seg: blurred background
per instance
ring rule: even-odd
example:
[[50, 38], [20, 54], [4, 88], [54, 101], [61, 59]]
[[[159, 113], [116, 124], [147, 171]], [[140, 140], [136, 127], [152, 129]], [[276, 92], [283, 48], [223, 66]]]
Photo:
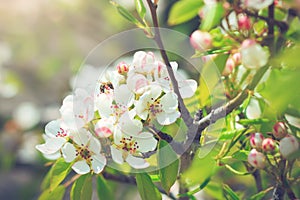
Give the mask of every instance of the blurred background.
[[[43, 127], [50, 121], [59, 117], [59, 108], [63, 99], [71, 89], [70, 82], [80, 68], [86, 56], [97, 44], [114, 34], [134, 27], [120, 16], [108, 0], [92, 0], [88, 1], [78, 0], [0, 0], [0, 132], [0, 199], [37, 199], [40, 192], [39, 187], [49, 167], [45, 167], [46, 159], [35, 149], [35, 145], [42, 142]], [[165, 26], [169, 7], [160, 7], [161, 23]], [[198, 26], [186, 24], [175, 28], [189, 35], [192, 27]], [[134, 10], [134, 0], [119, 0], [119, 3]], [[164, 3], [170, 7], [174, 1], [169, 0]]]

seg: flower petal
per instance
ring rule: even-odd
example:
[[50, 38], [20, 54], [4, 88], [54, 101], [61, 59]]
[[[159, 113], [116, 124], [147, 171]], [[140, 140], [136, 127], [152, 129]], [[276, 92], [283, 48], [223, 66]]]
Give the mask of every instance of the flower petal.
[[44, 154], [49, 154], [47, 155], [51, 154], [56, 153], [63, 145], [66, 141], [64, 138], [48, 138], [44, 144], [36, 145], [36, 149], [43, 153]]
[[101, 150], [101, 145], [99, 141], [99, 140], [92, 136], [89, 142], [89, 144], [88, 149], [94, 153], [97, 154], [99, 154]]
[[131, 166], [134, 168], [139, 169], [141, 169], [149, 167], [150, 164], [144, 160], [145, 159], [135, 157], [129, 154], [126, 159], [126, 162]]
[[106, 164], [106, 159], [103, 155], [99, 154], [98, 155], [94, 155], [90, 158], [92, 158], [91, 165], [92, 170], [97, 174], [98, 174], [102, 171], [103, 171], [104, 168]]
[[187, 80], [180, 81], [178, 82], [179, 86], [179, 90], [182, 97], [183, 98], [187, 98], [192, 97], [195, 93], [197, 89], [197, 82], [195, 80], [189, 79]]
[[73, 170], [78, 174], [86, 174], [90, 172], [90, 168], [88, 164], [87, 164], [85, 160], [80, 160], [82, 161], [77, 161], [72, 167]]
[[158, 123], [162, 125], [169, 125], [173, 123], [180, 117], [180, 112], [178, 111], [176, 111], [172, 113], [164, 113], [166, 112], [159, 113], [156, 115]]
[[137, 149], [141, 152], [146, 152], [155, 150], [155, 149], [157, 146], [157, 140], [152, 136], [154, 135], [148, 132], [144, 132], [140, 133], [137, 137], [135, 137], [137, 142], [139, 146], [139, 149]]
[[70, 143], [68, 142], [63, 146], [62, 151], [62, 153], [64, 158], [66, 162], [72, 162], [76, 157], [76, 151], [75, 147]]
[[174, 92], [170, 92], [168, 93], [167, 93], [162, 97], [160, 102], [162, 106], [162, 108], [165, 112], [170, 113], [175, 111], [178, 107], [178, 100], [177, 96]]
[[104, 117], [108, 118], [112, 113], [113, 110], [111, 108], [113, 99], [111, 95], [109, 94], [101, 93], [103, 94], [99, 94], [95, 99], [95, 106], [99, 112], [99, 113], [102, 118]]
[[70, 138], [77, 144], [83, 146], [85, 146], [88, 142], [91, 136], [91, 133], [90, 132], [83, 128], [82, 127], [79, 131], [73, 132], [71, 133]]
[[112, 158], [114, 161], [115, 162], [119, 164], [123, 164], [124, 162], [122, 155], [122, 151], [119, 150], [114, 147], [111, 146], [111, 152]]

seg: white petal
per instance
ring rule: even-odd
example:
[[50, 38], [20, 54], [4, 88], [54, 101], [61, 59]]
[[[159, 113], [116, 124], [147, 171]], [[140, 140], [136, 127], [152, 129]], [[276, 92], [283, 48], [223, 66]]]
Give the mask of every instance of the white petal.
[[177, 95], [173, 92], [170, 92], [166, 94], [162, 97], [160, 103], [161, 101], [162, 108], [164, 111], [168, 113], [173, 112], [177, 109], [178, 105]]
[[146, 108], [147, 103], [146, 105], [143, 101], [139, 100], [140, 101], [136, 101], [135, 105], [135, 109], [137, 114], [141, 119], [146, 120], [148, 116], [148, 111], [149, 113], [147, 106]]
[[119, 164], [123, 164], [124, 162], [122, 155], [122, 151], [119, 150], [111, 146], [111, 152], [112, 158], [115, 162]]
[[45, 144], [41, 144], [36, 146], [36, 149], [43, 153], [44, 154], [52, 154], [57, 152], [63, 145], [66, 141], [64, 138], [50, 138], [48, 139], [47, 139]]
[[71, 139], [77, 144], [81, 146], [85, 146], [88, 142], [91, 136], [91, 133], [85, 129], [81, 128], [83, 129], [78, 130], [80, 131], [72, 132], [70, 135]]
[[119, 104], [124, 105], [124, 106], [129, 107], [133, 104], [134, 96], [132, 92], [129, 89], [127, 85], [123, 84], [116, 88], [115, 89], [114, 94], [114, 98], [118, 105]]
[[45, 131], [46, 135], [51, 136], [56, 136], [57, 133], [60, 129], [60, 124], [59, 120], [52, 120], [54, 121], [50, 121], [45, 127]]
[[131, 119], [128, 113], [126, 111], [121, 117], [119, 121], [119, 126], [123, 133], [127, 135], [135, 135], [139, 133], [142, 129], [143, 127], [142, 123], [138, 120], [134, 119]]
[[68, 142], [63, 146], [62, 151], [62, 153], [64, 158], [66, 162], [72, 162], [76, 157], [76, 151], [75, 147], [70, 143]]
[[183, 98], [187, 98], [192, 97], [195, 93], [197, 89], [197, 82], [195, 80], [189, 79], [188, 80], [180, 81], [178, 82], [179, 86], [179, 90], [182, 97]]
[[94, 153], [99, 154], [101, 150], [101, 145], [99, 141], [99, 140], [92, 136], [89, 142], [89, 147], [88, 145], [89, 150], [93, 152]]
[[112, 113], [112, 107], [111, 109], [113, 99], [111, 95], [108, 95], [104, 93], [101, 94], [95, 98], [95, 106], [99, 112], [99, 113], [102, 118], [104, 117], [108, 118]]
[[103, 155], [99, 154], [98, 155], [94, 155], [90, 158], [94, 159], [91, 161], [91, 167], [93, 171], [97, 174], [101, 172], [101, 170], [102, 172], [106, 164], [106, 159]]
[[177, 119], [178, 118], [180, 117], [180, 112], [176, 111], [172, 113], [164, 113], [166, 112], [159, 113], [156, 115], [157, 119], [157, 121], [160, 123], [158, 124], [164, 125], [168, 125], [174, 123]]
[[57, 152], [53, 154], [44, 154], [44, 157], [49, 160], [56, 160], [61, 157], [61, 154], [59, 150], [58, 152]]
[[117, 126], [119, 125], [115, 126], [114, 133], [114, 143], [118, 145], [119, 143], [120, 145], [120, 142], [123, 136], [122, 132], [119, 126]]
[[141, 152], [146, 152], [155, 150], [155, 149], [157, 145], [157, 140], [152, 136], [154, 135], [148, 132], [143, 132], [141, 133], [136, 137], [135, 137], [137, 142], [139, 146], [138, 150]]
[[82, 161], [79, 161], [75, 163], [74, 164], [72, 167], [73, 170], [78, 174], [85, 174], [90, 172], [90, 168], [88, 164], [87, 164], [85, 160], [80, 160]]
[[129, 154], [126, 159], [126, 162], [131, 166], [134, 168], [139, 169], [141, 169], [149, 167], [150, 164], [144, 160], [145, 159], [135, 157]]

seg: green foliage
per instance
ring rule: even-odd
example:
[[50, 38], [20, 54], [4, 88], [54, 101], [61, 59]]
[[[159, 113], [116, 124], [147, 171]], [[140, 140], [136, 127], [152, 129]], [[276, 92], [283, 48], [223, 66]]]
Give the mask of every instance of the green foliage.
[[51, 189], [49, 190], [54, 190], [66, 177], [69, 173], [71, 169], [72, 163], [66, 163], [62, 157], [55, 162], [45, 177], [41, 185], [41, 187], [43, 190], [47, 188]]
[[206, 13], [208, 14], [204, 17], [202, 23], [201, 21], [200, 29], [203, 30], [208, 31], [210, 30], [219, 24], [220, 24], [221, 20], [223, 17], [225, 13], [225, 11], [221, 2], [218, 3], [210, 5], [209, 10], [210, 11]]
[[235, 200], [240, 200], [240, 198], [238, 196], [228, 185], [224, 184], [223, 185], [224, 195], [228, 198], [226, 199]]
[[140, 173], [136, 175], [136, 179], [138, 190], [142, 200], [158, 200], [162, 199], [161, 194], [157, 188], [153, 183], [149, 175], [145, 173]]
[[88, 174], [80, 176], [74, 183], [73, 183], [70, 194], [70, 199], [73, 200], [87, 200], [91, 199], [92, 195], [92, 176], [91, 174]]
[[198, 13], [200, 9], [204, 4], [202, 0], [182, 0], [178, 1], [172, 6], [168, 20], [169, 25], [177, 25], [185, 22], [195, 17]]
[[300, 81], [299, 77], [300, 69], [291, 70], [287, 69], [273, 69], [271, 72], [269, 77], [265, 84], [265, 87], [260, 92], [263, 97], [269, 102], [271, 107], [279, 113], [281, 113], [290, 105], [291, 105], [299, 110], [300, 110], [299, 101], [300, 97], [300, 93], [298, 87], [300, 85]]
[[176, 154], [167, 142], [163, 140], [159, 141], [157, 158], [158, 162], [158, 166], [161, 166], [159, 170], [159, 174], [162, 186], [166, 192], [169, 192], [171, 186], [175, 183], [179, 169], [179, 162], [178, 158]]
[[58, 200], [62, 200], [64, 196], [65, 191], [65, 187], [62, 185], [61, 185], [57, 187], [53, 190], [47, 189], [43, 191], [43, 192], [38, 199], [39, 200], [54, 200], [52, 199]]
[[97, 193], [100, 200], [111, 200], [115, 199], [111, 189], [108, 184], [107, 182], [102, 175], [98, 175], [100, 176], [97, 176]]
[[146, 14], [146, 9], [144, 4], [142, 0], [135, 0], [136, 10], [138, 13], [141, 19], [144, 19]]

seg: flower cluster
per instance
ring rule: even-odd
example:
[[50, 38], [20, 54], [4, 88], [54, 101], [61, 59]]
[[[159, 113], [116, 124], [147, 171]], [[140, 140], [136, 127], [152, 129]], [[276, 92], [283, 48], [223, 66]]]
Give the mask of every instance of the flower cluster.
[[264, 168], [266, 164], [267, 154], [274, 154], [279, 148], [280, 156], [285, 159], [290, 158], [288, 157], [299, 149], [299, 143], [296, 137], [292, 135], [288, 134], [287, 128], [285, 124], [282, 122], [277, 122], [273, 127], [272, 135], [273, 135], [275, 139], [271, 138], [266, 138], [260, 133], [253, 133], [250, 137], [250, 144], [253, 149], [250, 152], [248, 156], [248, 162], [254, 167], [259, 169], [263, 169]]
[[[180, 113], [178, 109], [178, 97], [174, 90], [168, 73], [167, 66], [156, 58], [152, 52], [137, 51], [134, 55], [132, 63], [128, 64], [124, 62], [119, 63], [114, 69], [107, 70], [103, 76], [99, 79], [93, 92], [90, 88], [77, 88], [73, 94], [66, 97], [60, 109], [61, 118], [50, 122], [46, 126], [44, 135], [45, 143], [35, 147], [44, 154], [46, 158], [55, 159], [62, 157], [68, 162], [72, 162], [72, 169], [79, 174], [83, 174], [91, 172], [100, 173], [108, 162], [110, 158], [116, 163], [120, 164], [127, 163], [132, 167], [138, 169], [147, 167], [150, 165], [146, 160], [142, 158], [142, 154], [156, 149], [157, 145], [157, 139], [151, 127], [158, 125], [168, 125], [173, 123], [180, 117]], [[175, 62], [171, 62], [172, 69], [178, 82], [180, 93], [183, 99], [193, 96], [197, 86], [197, 82], [193, 80], [187, 80], [181, 77], [177, 70], [178, 66]]]

